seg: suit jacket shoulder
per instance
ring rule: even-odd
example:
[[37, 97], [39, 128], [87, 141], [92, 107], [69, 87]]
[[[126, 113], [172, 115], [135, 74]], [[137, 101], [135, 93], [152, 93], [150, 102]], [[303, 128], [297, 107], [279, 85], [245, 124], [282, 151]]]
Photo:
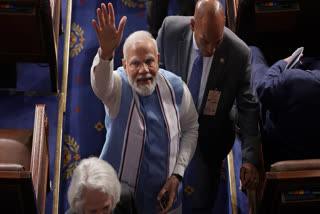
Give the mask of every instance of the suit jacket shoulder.
[[190, 21], [193, 17], [191, 16], [168, 16], [164, 19], [163, 23], [163, 27], [167, 28], [166, 29], [176, 33], [184, 31], [186, 27], [189, 27]]
[[160, 56], [160, 67], [172, 72], [176, 74], [186, 81], [187, 73], [187, 69], [189, 57], [189, 54], [192, 42], [192, 32], [190, 28], [190, 20], [193, 18], [190, 16], [167, 16], [164, 20], [161, 28], [158, 33], [157, 42], [159, 50]]
[[[224, 35], [223, 40], [221, 45], [217, 51], [223, 51], [224, 53], [228, 53], [232, 56], [243, 57], [249, 58], [250, 54], [250, 50], [243, 40], [242, 40], [228, 28], [226, 27], [224, 27]], [[240, 61], [243, 60], [242, 58], [238, 60]]]

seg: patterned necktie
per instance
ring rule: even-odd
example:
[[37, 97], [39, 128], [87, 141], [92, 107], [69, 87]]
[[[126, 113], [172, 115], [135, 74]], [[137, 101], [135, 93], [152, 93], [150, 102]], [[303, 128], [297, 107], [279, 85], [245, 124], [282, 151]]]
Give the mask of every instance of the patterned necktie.
[[188, 86], [188, 87], [190, 91], [194, 102], [197, 107], [197, 104], [199, 93], [201, 79], [202, 75], [203, 65], [203, 59], [202, 55], [198, 49], [197, 51], [198, 55], [195, 60], [193, 64], [192, 71], [189, 79]]

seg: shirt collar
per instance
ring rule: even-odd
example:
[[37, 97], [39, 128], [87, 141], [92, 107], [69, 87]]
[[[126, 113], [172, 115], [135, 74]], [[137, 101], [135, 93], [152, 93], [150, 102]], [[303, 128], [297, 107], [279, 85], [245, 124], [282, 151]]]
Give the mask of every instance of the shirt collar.
[[193, 39], [192, 48], [197, 51], [198, 49], [199, 51], [199, 49], [196, 43], [194, 33], [193, 34]]

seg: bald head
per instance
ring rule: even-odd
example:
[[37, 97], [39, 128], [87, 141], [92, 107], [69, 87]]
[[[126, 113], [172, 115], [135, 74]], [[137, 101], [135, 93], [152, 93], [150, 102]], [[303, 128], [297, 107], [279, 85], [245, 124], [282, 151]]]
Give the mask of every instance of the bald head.
[[199, 0], [196, 5], [195, 10], [194, 18], [192, 18], [190, 22], [191, 28], [194, 33], [195, 40], [198, 47], [203, 56], [207, 56], [208, 57], [213, 55], [215, 51], [220, 45], [222, 41], [225, 22], [224, 11], [223, 7], [219, 0]]
[[218, 0], [198, 0], [195, 8], [195, 12], [194, 17], [197, 18], [201, 19], [205, 16], [215, 17], [217, 16], [224, 17], [224, 9], [220, 1]]

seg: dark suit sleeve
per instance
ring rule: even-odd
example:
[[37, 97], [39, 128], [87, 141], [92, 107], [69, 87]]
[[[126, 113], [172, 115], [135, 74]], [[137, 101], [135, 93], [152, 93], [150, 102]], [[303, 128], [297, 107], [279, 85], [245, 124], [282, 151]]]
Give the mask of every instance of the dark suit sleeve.
[[244, 163], [248, 162], [258, 166], [259, 160], [259, 156], [260, 138], [260, 134], [258, 128], [258, 118], [259, 104], [254, 92], [253, 88], [252, 79], [250, 58], [249, 50], [244, 58], [241, 71], [242, 70], [241, 81], [236, 99], [239, 119], [240, 132], [242, 143], [242, 162]]
[[166, 19], [164, 19], [164, 20], [160, 29], [159, 28], [157, 39], [156, 39], [158, 47], [158, 50], [160, 54], [160, 68], [165, 69], [166, 69], [164, 58], [164, 43], [163, 39], [165, 38], [166, 26]]
[[253, 84], [255, 91], [257, 88], [257, 87], [263, 79], [265, 74], [269, 68], [268, 64], [263, 54], [259, 48], [255, 46], [249, 46], [249, 47], [251, 51], [251, 60], [252, 70]]
[[283, 71], [287, 63], [283, 60], [280, 60], [267, 70], [267, 71], [263, 77], [259, 82], [256, 89], [257, 93], [257, 95], [261, 104], [266, 108], [273, 110], [277, 110], [284, 109], [287, 107], [286, 87], [286, 73], [290, 73], [290, 70], [286, 70], [285, 73], [281, 71]]
[[136, 204], [136, 202], [133, 191], [131, 189], [127, 184], [123, 183], [121, 183], [121, 193], [120, 200], [113, 211], [112, 214], [138, 214], [138, 210]]

